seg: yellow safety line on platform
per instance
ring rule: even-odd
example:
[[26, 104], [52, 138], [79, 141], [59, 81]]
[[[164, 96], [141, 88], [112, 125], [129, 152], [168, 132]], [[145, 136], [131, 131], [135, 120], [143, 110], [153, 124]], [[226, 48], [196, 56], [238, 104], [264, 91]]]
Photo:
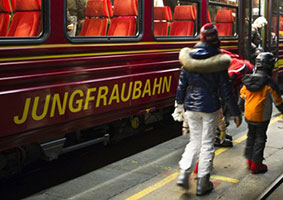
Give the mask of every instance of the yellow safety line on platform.
[[283, 120], [283, 114], [281, 115], [280, 115], [277, 117], [271, 120], [270, 124], [272, 124], [279, 120], [281, 117]]
[[134, 195], [126, 199], [127, 200], [137, 200], [141, 198], [155, 190], [160, 188], [168, 183], [169, 183], [177, 178], [178, 174], [177, 172], [176, 172], [172, 174], [164, 179], [163, 179], [159, 182], [149, 187]]
[[[247, 136], [246, 133], [245, 135], [239, 138], [234, 141], [233, 140], [233, 145], [235, 145], [245, 140], [246, 140]], [[220, 154], [229, 149], [229, 147], [224, 147], [217, 149], [215, 152], [215, 156], [216, 156]]]
[[[163, 179], [159, 182], [143, 190], [128, 198], [125, 200], [137, 200], [154, 191], [160, 188], [170, 182], [176, 179], [178, 175], [178, 172], [176, 172], [172, 174], [164, 179]], [[221, 177], [221, 180], [231, 182], [237, 180], [232, 178], [226, 177], [214, 176], [218, 178], [214, 178], [220, 180]], [[215, 151], [215, 156], [219, 155], [220, 154], [230, 148], [220, 148]], [[245, 135], [235, 140], [234, 144], [236, 144], [240, 143], [240, 142], [245, 140], [248, 137]]]
[[211, 178], [217, 180], [225, 181], [226, 182], [237, 183], [240, 181], [237, 179], [231, 178], [222, 176], [212, 175]]
[[[174, 172], [174, 173], [163, 179], [159, 182], [137, 193], [133, 195], [126, 199], [127, 200], [136, 200], [140, 199], [150, 193], [158, 189], [176, 179], [178, 175], [178, 172]], [[220, 180], [228, 182], [237, 183], [240, 181], [229, 177], [219, 176], [214, 175], [210, 177], [216, 180]], [[241, 137], [237, 139], [232, 143], [235, 145], [236, 145], [247, 139], [247, 134], [246, 134]], [[220, 148], [215, 151], [215, 156], [217, 156], [230, 148], [226, 147], [223, 147], [225, 148]], [[276, 122], [281, 118], [283, 118], [283, 115], [281, 115], [271, 120], [270, 125]]]

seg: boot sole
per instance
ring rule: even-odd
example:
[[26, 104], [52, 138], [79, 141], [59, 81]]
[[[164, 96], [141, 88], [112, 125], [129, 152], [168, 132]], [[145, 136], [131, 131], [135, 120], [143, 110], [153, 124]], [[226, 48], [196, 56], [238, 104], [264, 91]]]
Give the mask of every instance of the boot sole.
[[258, 174], [265, 173], [269, 170], [264, 170], [260, 171], [251, 171], [252, 174]]
[[215, 147], [233, 147], [233, 143], [228, 145], [226, 144], [227, 145], [221, 144], [214, 144]]
[[201, 193], [196, 192], [196, 194], [197, 196], [201, 196], [205, 195], [209, 193], [213, 190], [213, 186], [211, 189], [206, 191], [207, 192]]
[[200, 196], [205, 195], [211, 192], [214, 188], [213, 183], [209, 182], [211, 183], [211, 188], [204, 192], [202, 194], [200, 191], [199, 193], [197, 189], [196, 194], [198, 196]]
[[189, 189], [189, 186], [184, 185], [183, 183], [178, 183], [177, 181], [177, 186], [181, 187], [182, 189], [187, 190]]

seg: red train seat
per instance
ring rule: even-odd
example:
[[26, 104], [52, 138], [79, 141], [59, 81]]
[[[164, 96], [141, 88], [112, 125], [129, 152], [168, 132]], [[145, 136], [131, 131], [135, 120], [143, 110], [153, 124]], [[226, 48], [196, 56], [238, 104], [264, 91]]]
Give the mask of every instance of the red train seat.
[[232, 14], [232, 10], [218, 10], [216, 16], [216, 23], [215, 25], [217, 28], [219, 36], [232, 36], [233, 34], [233, 32], [234, 18]]
[[191, 5], [188, 5], [184, 6], [176, 6], [174, 10], [174, 19], [172, 25], [171, 24], [170, 36], [192, 36], [194, 33], [194, 28], [196, 17], [196, 10], [195, 6]]
[[39, 0], [16, 0], [15, 3], [15, 8], [16, 12], [14, 16], [13, 17], [7, 36], [20, 37], [26, 37], [39, 36], [41, 29], [41, 1]]
[[169, 21], [172, 21], [172, 16], [170, 7], [166, 6], [162, 7], [154, 7], [154, 36], [166, 36], [168, 35], [169, 27]]
[[11, 10], [9, 0], [0, 0], [0, 36], [6, 36], [8, 30], [8, 26], [11, 18], [10, 12], [11, 14], [12, 8]]
[[208, 19], [208, 23], [212, 23], [210, 12], [208, 10], [208, 14], [207, 19], [208, 17], [207, 21]]
[[280, 19], [279, 24], [280, 22], [279, 27], [279, 35], [282, 36], [283, 36], [283, 17], [281, 16], [280, 15]]
[[114, 3], [114, 9], [113, 13], [115, 17], [112, 18], [111, 21], [108, 33], [108, 36], [135, 36], [136, 34], [136, 24], [138, 12], [137, 9], [136, 0], [115, 0]]
[[86, 19], [82, 27], [82, 29], [80, 33], [80, 36], [106, 36], [109, 23], [109, 18], [113, 16], [112, 7], [110, 0], [88, 0], [87, 4], [86, 5]]

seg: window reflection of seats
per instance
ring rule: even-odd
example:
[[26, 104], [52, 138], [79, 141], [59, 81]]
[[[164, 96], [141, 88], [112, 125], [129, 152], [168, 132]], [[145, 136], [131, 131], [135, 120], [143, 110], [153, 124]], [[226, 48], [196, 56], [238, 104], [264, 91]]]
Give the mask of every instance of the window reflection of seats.
[[1, 0], [0, 3], [0, 31], [1, 36], [16, 37], [32, 37], [39, 36], [41, 31], [41, 26], [42, 22], [41, 17], [41, 0]]
[[114, 17], [111, 20], [109, 29], [108, 34], [108, 36], [135, 36], [137, 32], [137, 15], [138, 17], [137, 1], [135, 0], [115, 0], [114, 3], [114, 9], [113, 13]]
[[0, 0], [0, 35], [1, 37], [6, 36], [11, 19], [13, 11], [12, 13], [12, 9], [13, 10], [10, 6], [11, 5], [9, 1], [10, 0]]
[[196, 7], [193, 5], [183, 5], [181, 6], [176, 6], [174, 10], [174, 17], [171, 27], [170, 34], [168, 35], [173, 36], [193, 36], [196, 31], [195, 32], [196, 18], [197, 18]]
[[138, 9], [137, 0], [114, 0], [114, 4], [113, 7], [110, 0], [88, 0], [86, 10], [86, 19], [81, 31], [80, 36], [135, 36], [137, 32], [137, 23]]
[[165, 7], [154, 7], [154, 36], [168, 36], [170, 28], [170, 24], [172, 20], [172, 18], [171, 9], [167, 6], [163, 6]]
[[215, 24], [217, 28], [219, 36], [233, 36], [234, 18], [232, 12], [232, 10], [217, 10], [216, 18], [215, 22], [216, 22]]
[[86, 19], [83, 25], [81, 32], [80, 31], [80, 36], [106, 36], [107, 30], [110, 23], [110, 19], [113, 15], [112, 10], [112, 6], [110, 0], [103, 0], [105, 1], [97, 0], [88, 0], [87, 4], [86, 5]]

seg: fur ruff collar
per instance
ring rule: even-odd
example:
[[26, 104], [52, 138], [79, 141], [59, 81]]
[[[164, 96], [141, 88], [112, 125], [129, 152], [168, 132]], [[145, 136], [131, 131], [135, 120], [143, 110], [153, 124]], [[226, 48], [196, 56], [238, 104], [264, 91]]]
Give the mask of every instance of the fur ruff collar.
[[191, 49], [186, 47], [186, 48], [181, 49], [180, 53], [179, 54], [179, 60], [180, 62], [187, 71], [195, 73], [200, 73], [204, 74], [222, 71], [226, 70], [230, 67], [231, 63], [231, 58], [229, 55], [225, 54], [220, 54], [204, 59], [193, 59], [190, 55], [190, 53]]

